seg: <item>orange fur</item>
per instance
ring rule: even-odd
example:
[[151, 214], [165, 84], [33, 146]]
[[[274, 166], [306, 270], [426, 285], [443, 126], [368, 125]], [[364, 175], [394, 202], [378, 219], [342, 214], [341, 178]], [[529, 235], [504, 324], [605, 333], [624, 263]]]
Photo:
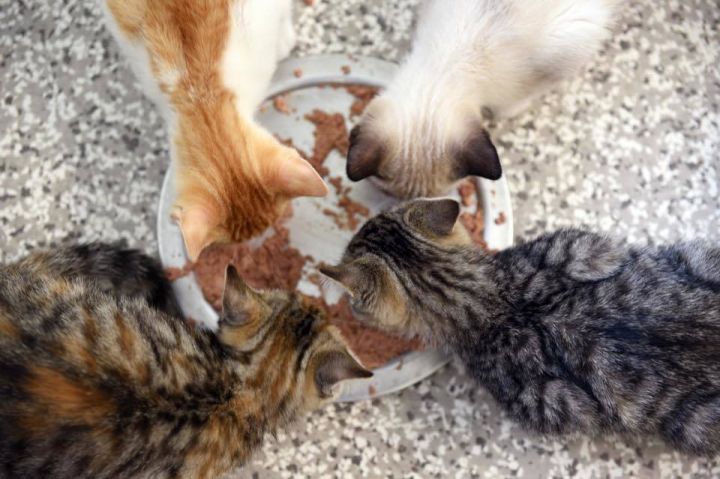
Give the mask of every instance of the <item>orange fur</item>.
[[82, 312], [83, 318], [83, 335], [85, 339], [88, 344], [93, 344], [96, 342], [97, 334], [97, 327], [95, 321], [95, 319], [92, 314], [87, 308], [83, 308]]
[[115, 325], [118, 331], [119, 342], [122, 352], [127, 356], [134, 354], [135, 344], [135, 333], [131, 332], [125, 324], [121, 313], [118, 311], [115, 315]]
[[15, 338], [19, 337], [19, 332], [15, 326], [9, 321], [4, 317], [0, 314], [0, 335], [5, 336], [9, 338], [15, 339]]
[[86, 346], [86, 344], [77, 338], [71, 337], [65, 341], [64, 346], [71, 360], [72, 360], [77, 364], [84, 367], [88, 373], [93, 374], [97, 372], [98, 368], [96, 359]]
[[244, 118], [237, 108], [236, 92], [230, 91], [222, 82], [221, 61], [230, 37], [231, 8], [236, 2], [229, 0], [162, 0], [147, 4], [148, 0], [107, 0], [109, 9], [122, 33], [131, 39], [142, 40], [149, 54], [151, 70], [162, 92], [166, 94], [176, 115], [175, 136], [171, 139], [176, 147], [178, 197], [174, 216], [182, 229], [189, 256], [193, 261], [205, 247], [215, 242], [243, 241], [261, 233], [281, 216], [290, 199], [297, 196], [324, 196], [328, 190], [319, 176], [294, 150], [283, 145], [250, 118]]
[[30, 376], [25, 385], [25, 389], [36, 398], [36, 402], [53, 411], [52, 417], [57, 420], [66, 420], [83, 424], [95, 425], [104, 418], [111, 416], [115, 410], [114, 404], [100, 390], [73, 382], [61, 373], [52, 369], [40, 366], [34, 366], [30, 371]]

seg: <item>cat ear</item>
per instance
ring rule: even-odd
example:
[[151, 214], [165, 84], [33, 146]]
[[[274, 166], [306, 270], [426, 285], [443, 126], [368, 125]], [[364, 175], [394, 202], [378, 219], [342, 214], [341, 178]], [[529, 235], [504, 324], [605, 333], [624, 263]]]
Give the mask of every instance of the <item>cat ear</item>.
[[406, 214], [406, 221], [411, 225], [423, 231], [441, 237], [446, 236], [451, 234], [456, 223], [460, 212], [460, 206], [457, 201], [450, 199], [435, 199], [433, 200], [417, 200], [412, 202]]
[[478, 129], [476, 133], [469, 137], [461, 146], [456, 153], [455, 159], [456, 163], [457, 179], [472, 175], [494, 180], [499, 179], [502, 175], [502, 169], [496, 148], [492, 142], [488, 133], [485, 129]]
[[332, 351], [318, 354], [315, 372], [315, 380], [317, 388], [321, 396], [327, 398], [335, 396], [338, 391], [337, 385], [341, 382], [347, 380], [373, 377], [373, 373], [362, 366], [346, 351]]
[[381, 140], [373, 135], [365, 134], [362, 125], [357, 125], [351, 130], [350, 137], [350, 144], [347, 157], [346, 172], [349, 179], [353, 181], [359, 181], [377, 174], [384, 156], [385, 156], [385, 147]]
[[210, 232], [214, 229], [217, 223], [207, 211], [199, 207], [187, 207], [187, 208], [175, 207], [171, 217], [178, 223], [182, 233], [187, 255], [192, 262], [196, 261], [201, 252], [213, 242]]
[[277, 174], [275, 178], [277, 191], [291, 198], [304, 196], [319, 197], [325, 196], [329, 191], [327, 186], [321, 177], [309, 162], [300, 157], [297, 153], [293, 151], [293, 156], [286, 160], [279, 166]]
[[367, 284], [369, 280], [368, 276], [369, 272], [367, 267], [360, 260], [356, 260], [349, 263], [332, 266], [326, 265], [319, 268], [320, 272], [339, 283], [352, 295], [357, 294], [359, 285], [363, 284]]
[[221, 329], [223, 326], [236, 327], [241, 326], [262, 320], [271, 313], [270, 308], [265, 302], [259, 293], [250, 288], [240, 276], [237, 270], [233, 265], [229, 265], [226, 270], [226, 279], [222, 302], [222, 311], [220, 315]]

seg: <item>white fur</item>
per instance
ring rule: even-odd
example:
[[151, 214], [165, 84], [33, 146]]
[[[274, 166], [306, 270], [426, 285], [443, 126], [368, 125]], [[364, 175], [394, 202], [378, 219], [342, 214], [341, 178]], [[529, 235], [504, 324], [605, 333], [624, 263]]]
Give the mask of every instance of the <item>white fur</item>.
[[[263, 99], [278, 61], [287, 56], [295, 45], [296, 38], [292, 23], [292, 0], [234, 0], [228, 13], [231, 17], [231, 30], [220, 68], [224, 85], [236, 94], [238, 111], [244, 116], [250, 117]], [[173, 113], [167, 97], [160, 89], [159, 84], [171, 87], [180, 79], [183, 72], [172, 68], [163, 71], [156, 77], [151, 70], [148, 52], [142, 43], [128, 38], [120, 31], [104, 0], [100, 0], [109, 28], [127, 58], [139, 81], [143, 92], [155, 103], [172, 126]]]
[[574, 73], [596, 53], [607, 34], [613, 8], [618, 0], [452, 0], [428, 0], [422, 8], [412, 51], [388, 89], [369, 108], [364, 123], [384, 137], [394, 163], [402, 161], [403, 165], [384, 165], [384, 187], [405, 196], [443, 193], [435, 190], [449, 186], [446, 181], [427, 178], [429, 171], [444, 172], [438, 161], [447, 161], [449, 149], [465, 141], [470, 129], [480, 120], [482, 107], [489, 107], [497, 117], [514, 115], [529, 104], [530, 100], [556, 82]]
[[169, 120], [171, 113], [167, 99], [160, 89], [159, 84], [152, 72], [148, 52], [142, 43], [134, 41], [128, 38], [122, 33], [109, 9], [105, 0], [100, 0], [99, 2], [105, 18], [107, 27], [119, 45], [122, 52], [127, 59], [139, 82], [141, 89], [149, 99], [154, 102], [165, 118]]
[[231, 10], [232, 26], [229, 43], [222, 60], [222, 78], [226, 87], [237, 94], [238, 108], [245, 116], [251, 116], [264, 97], [278, 61], [288, 55], [297, 42], [292, 23], [292, 0], [245, 0], [236, 2]]

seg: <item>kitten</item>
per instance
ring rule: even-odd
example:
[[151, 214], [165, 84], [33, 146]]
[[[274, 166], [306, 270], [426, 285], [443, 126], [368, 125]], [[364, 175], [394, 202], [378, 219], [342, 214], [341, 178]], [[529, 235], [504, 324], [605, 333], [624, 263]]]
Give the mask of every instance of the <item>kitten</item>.
[[450, 199], [410, 201], [369, 221], [349, 243], [340, 266], [327, 268], [322, 272], [343, 284], [350, 291], [353, 307], [385, 330], [420, 335], [458, 355], [474, 378], [484, 385], [511, 416], [525, 426], [544, 434], [586, 433], [658, 434], [670, 445], [682, 451], [699, 454], [720, 453], [720, 249], [696, 242], [653, 248], [634, 248], [593, 233], [572, 230], [559, 231], [493, 255], [472, 245], [457, 220], [459, 205]]
[[292, 22], [292, 0], [163, 0], [152, 2], [145, 0], [100, 0], [111, 30], [130, 60], [147, 94], [160, 108], [168, 122], [172, 157], [176, 167], [177, 198], [173, 215], [181, 227], [188, 255], [193, 262], [205, 247], [215, 242], [233, 242], [245, 240], [262, 232], [282, 214], [290, 199], [300, 196], [325, 196], [327, 187], [314, 168], [293, 149], [283, 145], [253, 119], [253, 113], [263, 98], [278, 60], [288, 54], [296, 42]]
[[352, 132], [346, 174], [355, 182], [371, 176], [382, 189], [401, 197], [433, 196], [445, 194], [456, 180], [469, 175], [497, 179], [503, 174], [496, 150], [483, 126], [482, 109], [489, 109], [496, 116], [511, 116], [525, 108], [533, 97], [575, 72], [595, 54], [606, 34], [612, 11], [617, 0], [454, 0], [450, 9], [446, 0], [429, 0], [422, 9], [412, 51], [387, 89], [369, 104], [361, 121]]
[[349, 353], [338, 333], [316, 309], [299, 301], [297, 295], [280, 291], [257, 292], [247, 287], [231, 266], [228, 275], [218, 333], [193, 327], [175, 315], [177, 308], [168, 283], [156, 262], [142, 255], [113, 246], [93, 245], [33, 255], [13, 265], [0, 268], [0, 477], [99, 478], [214, 478], [245, 462], [267, 434], [304, 412], [318, 407], [332, 399], [344, 379], [372, 376]]

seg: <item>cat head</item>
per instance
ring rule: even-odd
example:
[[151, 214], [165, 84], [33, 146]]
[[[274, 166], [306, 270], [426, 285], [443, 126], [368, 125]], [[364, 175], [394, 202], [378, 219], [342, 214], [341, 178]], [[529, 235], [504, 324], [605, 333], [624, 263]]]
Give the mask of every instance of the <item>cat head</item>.
[[437, 295], [449, 290], [453, 285], [441, 283], [450, 280], [436, 275], [440, 266], [449, 270], [459, 259], [455, 252], [460, 248], [472, 247], [472, 242], [463, 226], [457, 221], [461, 206], [456, 201], [448, 199], [429, 200], [421, 199], [402, 204], [369, 220], [351, 240], [339, 265], [320, 268], [322, 273], [340, 283], [348, 291], [354, 312], [375, 326], [391, 332], [410, 336], [419, 335], [427, 339], [433, 338], [422, 318], [424, 314], [443, 307]]
[[315, 170], [297, 151], [282, 144], [268, 132], [254, 122], [239, 116], [230, 98], [198, 104], [194, 102], [186, 109], [181, 106], [175, 143], [177, 164], [176, 182], [178, 194], [172, 215], [181, 228], [188, 255], [193, 262], [205, 247], [217, 242], [240, 242], [258, 235], [279, 219], [293, 198], [303, 196], [324, 196], [329, 189]]
[[497, 152], [487, 131], [479, 125], [479, 117], [463, 108], [445, 108], [439, 111], [417, 112], [414, 107], [408, 111], [393, 95], [385, 94], [377, 98], [368, 106], [360, 123], [352, 129], [346, 167], [348, 177], [355, 182], [370, 177], [382, 189], [398, 197], [407, 198], [445, 195], [456, 181], [467, 176], [478, 176], [494, 180], [501, 178], [502, 170]]
[[218, 336], [221, 342], [241, 356], [245, 355], [251, 363], [251, 376], [246, 383], [260, 389], [266, 401], [285, 408], [284, 414], [311, 410], [337, 397], [343, 380], [372, 377], [372, 373], [364, 368], [348, 349], [339, 332], [317, 308], [302, 300], [297, 294], [279, 290], [269, 291], [257, 291], [249, 287], [238, 274], [234, 266], [228, 266], [222, 311], [220, 315]]

